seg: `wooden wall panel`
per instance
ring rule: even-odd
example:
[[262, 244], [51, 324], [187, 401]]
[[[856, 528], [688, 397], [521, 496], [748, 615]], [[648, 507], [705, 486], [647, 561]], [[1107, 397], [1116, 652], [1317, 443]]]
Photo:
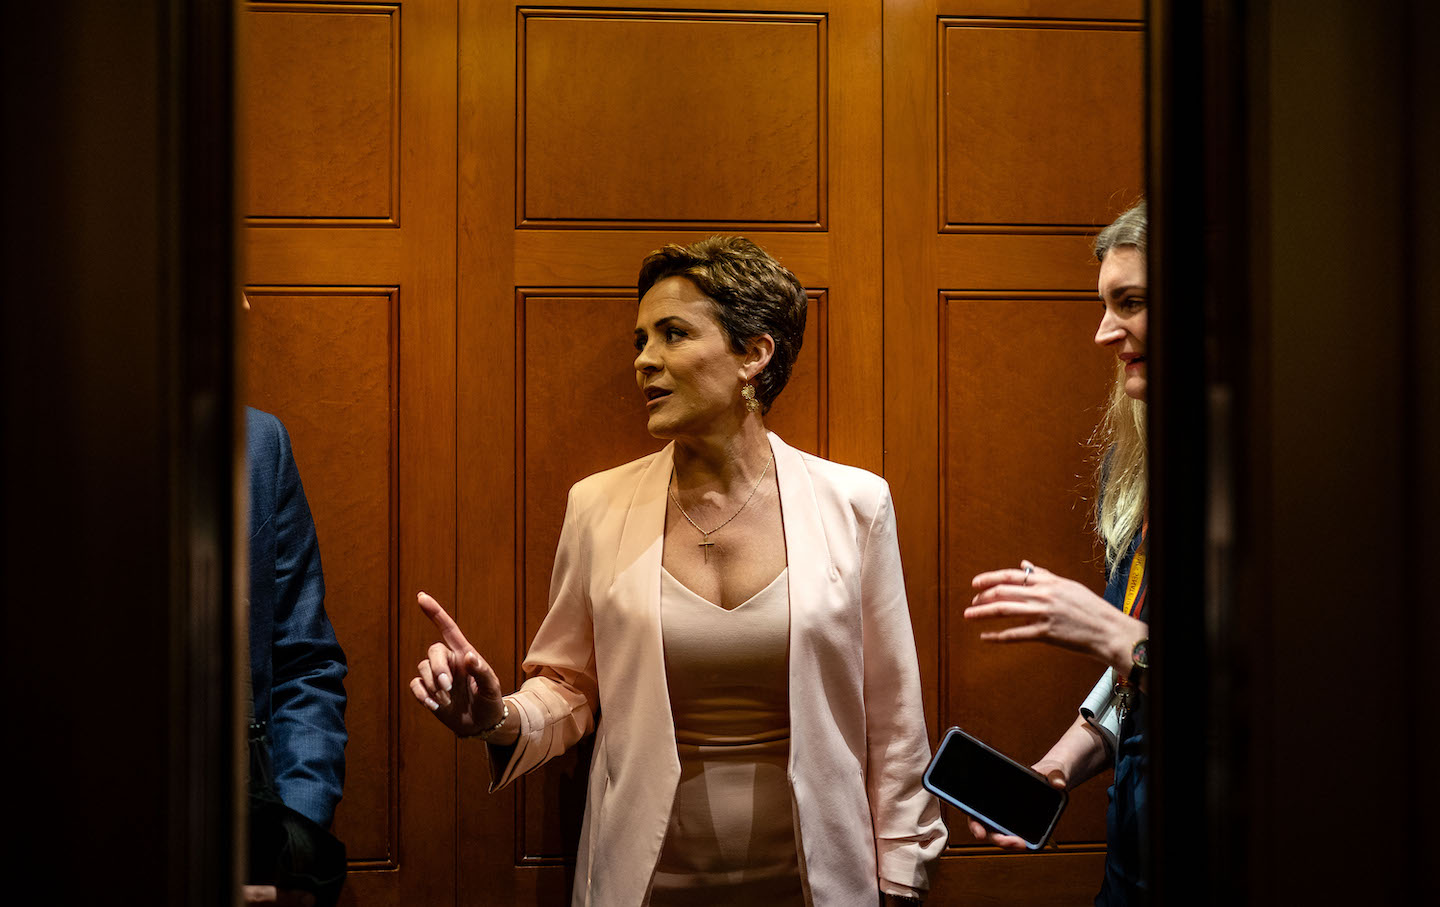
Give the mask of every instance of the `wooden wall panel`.
[[[248, 145], [248, 278], [267, 317], [303, 312], [289, 327], [251, 331], [254, 348], [291, 362], [254, 368], [299, 415], [311, 404], [284, 375], [314, 371], [316, 405], [370, 399], [378, 301], [393, 291], [390, 376], [396, 592], [344, 632], [390, 638], [389, 703], [434, 634], [410, 604], [418, 587], [439, 595], [510, 683], [541, 615], [568, 484], [652, 449], [632, 379], [633, 280], [641, 257], [666, 241], [691, 242], [715, 232], [744, 232], [777, 255], [811, 288], [813, 311], [796, 373], [767, 422], [792, 444], [885, 473], [894, 490], [931, 730], [960, 720], [1019, 752], [1046, 745], [1098, 671], [1057, 653], [981, 647], [957, 616], [972, 572], [1025, 556], [1098, 581], [1085, 523], [1083, 448], [1107, 371], [1089, 345], [1095, 276], [1085, 237], [1139, 191], [1140, 0], [824, 0], [793, 9], [743, 0], [643, 1], [552, 9], [506, 3], [401, 0], [395, 3], [251, 3], [241, 89]], [[483, 747], [458, 746], [422, 711], [401, 703], [386, 758], [350, 769], [365, 790], [390, 771], [393, 872], [355, 873], [351, 903], [565, 903], [584, 794], [584, 749], [511, 790], [490, 796]], [[971, 846], [958, 821], [931, 903], [1083, 903], [1098, 885], [1103, 782], [1076, 796], [1061, 832], [1066, 852], [1014, 858]], [[342, 452], [305, 473], [347, 470], [350, 432], [370, 422], [283, 414], [306, 432], [305, 447]], [[378, 855], [379, 803], [348, 819], [356, 844]], [[376, 556], [363, 532], [337, 547], [373, 571]], [[334, 344], [364, 351], [364, 369], [328, 352]], [[995, 687], [996, 673], [1036, 681]]]
[[939, 70], [942, 229], [948, 231], [1021, 227], [1091, 231], [1107, 222], [1116, 200], [1139, 196], [1143, 178], [1143, 106], [1133, 87], [1142, 84], [1143, 33], [1139, 22], [940, 18], [939, 23]]
[[347, 778], [334, 825], [352, 863], [393, 868], [396, 855], [394, 734], [396, 718], [390, 693], [397, 575], [395, 536], [396, 438], [394, 421], [397, 351], [398, 295], [394, 288], [251, 288], [245, 292], [252, 308], [247, 320], [249, 336], [249, 402], [258, 408], [284, 415], [317, 529], [326, 584], [326, 608], [351, 668], [347, 683]]
[[[945, 292], [940, 299], [943, 421], [941, 631], [945, 669], [940, 703], [946, 725], [955, 723], [1024, 762], [1038, 759], [1073, 720], [1077, 704], [1046, 689], [1088, 691], [1103, 669], [1079, 656], [1041, 646], [997, 646], [983, 641], [959, 616], [974, 595], [969, 581], [976, 573], [1028, 559], [1060, 575], [1084, 582], [1098, 594], [1104, 590], [1103, 555], [1091, 532], [1093, 451], [1089, 444], [1113, 370], [1113, 360], [1089, 342], [1096, 326], [1094, 295]], [[1076, 792], [1055, 838], [1062, 843], [1086, 842], [1104, 847], [1105, 791], [1093, 784]], [[974, 846], [963, 831], [951, 847]]]
[[453, 903], [456, 854], [453, 843], [456, 740], [410, 701], [407, 680], [436, 633], [413, 602], [420, 588], [455, 608], [455, 295], [456, 1], [398, 0], [391, 3], [246, 3], [237, 80], [244, 115], [240, 166], [251, 187], [246, 195], [245, 278], [253, 303], [246, 357], [252, 398], [287, 421], [319, 525], [332, 616], [350, 661], [346, 789], [335, 822], [352, 860], [342, 904], [388, 905]]
[[823, 229], [826, 221], [826, 17], [762, 14], [520, 10], [520, 42], [518, 220], [525, 227], [581, 226], [785, 229]]
[[400, 8], [397, 4], [250, 3], [244, 22], [246, 64], [239, 71], [240, 122], [245, 143], [243, 212], [252, 224], [328, 223], [350, 225], [394, 224], [398, 215], [399, 169], [399, 74]]
[[[988, 645], [961, 617], [975, 572], [1016, 564], [1024, 556], [1099, 590], [1104, 572], [1087, 524], [1093, 485], [1085, 447], [1105, 400], [1110, 361], [1091, 343], [1100, 313], [1089, 237], [1141, 193], [1143, 5], [1131, 0], [889, 0], [885, 4], [885, 471], [895, 493], [909, 591], [934, 732], [959, 723], [1021, 760], [1037, 760], [1072, 721], [1076, 706], [1101, 673], [1101, 666], [1049, 647]], [[938, 868], [933, 903], [1087, 904], [1102, 880], [1106, 780], [1102, 777], [1077, 790], [1057, 835], [1061, 850], [1015, 857], [975, 844], [959, 815], [947, 812], [952, 838]]]
[[1141, 21], [1146, 9], [1145, 0], [965, 0], [965, 2], [948, 4], [940, 11], [942, 15], [979, 17], [1048, 19], [1103, 19]]
[[[773, 252], [813, 290], [807, 339], [792, 380], [766, 422], [792, 444], [877, 470], [881, 463], [880, 258], [879, 9], [874, 0], [820, 0], [799, 10], [731, 0], [700, 0], [679, 10], [655, 0], [542, 10], [513, 3], [461, 6], [459, 334], [461, 606], [483, 616], [475, 633], [503, 676], [518, 683], [520, 659], [541, 618], [568, 484], [661, 446], [646, 434], [633, 374], [634, 279], [642, 256], [666, 242], [694, 242], [716, 232], [742, 232]], [[484, 792], [484, 755], [461, 749], [460, 878], [461, 903], [564, 903], [583, 803], [584, 755], [570, 757], [499, 795]], [[465, 477], [516, 476], [508, 490]]]

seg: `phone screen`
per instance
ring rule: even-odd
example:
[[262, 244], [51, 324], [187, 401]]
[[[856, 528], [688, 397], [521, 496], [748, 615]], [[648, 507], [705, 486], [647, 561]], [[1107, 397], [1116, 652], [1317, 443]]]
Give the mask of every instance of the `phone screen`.
[[957, 728], [951, 728], [942, 742], [923, 779], [925, 787], [943, 799], [1003, 833], [1019, 836], [1032, 850], [1043, 846], [1063, 810], [1068, 798], [1065, 791], [1053, 787], [1047, 779]]

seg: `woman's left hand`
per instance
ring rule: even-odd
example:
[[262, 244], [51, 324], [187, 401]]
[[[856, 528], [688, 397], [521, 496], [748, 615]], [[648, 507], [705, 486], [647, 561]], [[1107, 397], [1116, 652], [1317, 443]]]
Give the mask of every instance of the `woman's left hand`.
[[1130, 671], [1133, 644], [1149, 635], [1145, 622], [1126, 615], [1082, 584], [1022, 561], [1022, 568], [1000, 570], [979, 574], [971, 582], [977, 593], [964, 613], [966, 620], [986, 620], [1000, 618], [1023, 618], [1025, 622], [1004, 629], [981, 632], [981, 639], [994, 642], [1044, 642], [1084, 654], [1124, 672]]

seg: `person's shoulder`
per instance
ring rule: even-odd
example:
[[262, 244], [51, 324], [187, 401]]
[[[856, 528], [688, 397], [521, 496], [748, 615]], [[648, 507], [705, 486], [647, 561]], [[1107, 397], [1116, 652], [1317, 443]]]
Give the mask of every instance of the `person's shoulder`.
[[274, 476], [281, 468], [288, 455], [289, 436], [281, 420], [273, 414], [246, 406], [246, 429], [245, 446], [249, 472], [252, 483], [272, 481]]
[[796, 450], [817, 491], [835, 494], [857, 502], [874, 503], [889, 494], [888, 482], [882, 477], [863, 468], [826, 459], [813, 454]]
[[285, 435], [286, 431], [280, 419], [271, 413], [247, 406], [246, 410], [246, 422], [247, 444], [275, 444]]
[[633, 488], [653, 462], [664, 452], [661, 450], [617, 466], [589, 475], [575, 483], [569, 491], [572, 502], [582, 503], [599, 499], [608, 499], [620, 489]]
[[289, 433], [282, 421], [275, 414], [246, 406], [246, 447], [248, 456], [252, 461], [285, 459], [289, 457], [290, 441]]
[[826, 519], [858, 527], [865, 527], [889, 523], [886, 513], [893, 510], [888, 483], [884, 478], [866, 469], [826, 459], [810, 453], [790, 448], [797, 454], [809, 480], [816, 502]]

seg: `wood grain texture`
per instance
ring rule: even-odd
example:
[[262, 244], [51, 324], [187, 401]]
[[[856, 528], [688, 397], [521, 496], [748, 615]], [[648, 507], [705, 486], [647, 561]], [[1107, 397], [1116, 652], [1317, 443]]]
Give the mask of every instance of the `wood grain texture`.
[[278, 285], [304, 284], [310, 275], [317, 273], [342, 275], [345, 281], [360, 285], [380, 285], [400, 271], [405, 252], [403, 231], [380, 229], [361, 230], [342, 227], [308, 227], [304, 229], [252, 229], [245, 232], [246, 255], [244, 263], [248, 274], [263, 282]]
[[[927, 904], [1015, 904], [1027, 907], [1072, 907], [1091, 903], [1103, 877], [1104, 852], [1065, 851], [1036, 854], [999, 854], [992, 850], [989, 856], [945, 857], [936, 868], [932, 895]], [[945, 814], [953, 835], [968, 837], [968, 832], [958, 825], [954, 811]]]
[[[811, 288], [812, 314], [796, 371], [768, 420], [788, 441], [844, 461], [881, 469], [881, 333], [880, 14], [874, 0], [822, 0], [796, 12], [753, 3], [700, 0], [678, 15], [657, 0], [644, 0], [613, 9], [532, 9], [513, 4], [466, 4], [460, 8], [459, 280], [458, 349], [460, 608], [479, 617], [472, 635], [510, 684], [519, 684], [518, 664], [540, 617], [567, 486], [577, 478], [660, 446], [645, 434], [630, 370], [635, 278], [642, 257], [667, 242], [693, 243], [716, 232], [742, 232], [766, 248]], [[560, 904], [568, 897], [584, 757], [567, 757], [517, 788], [486, 794], [484, 754], [466, 747], [461, 751], [459, 896], [464, 903]], [[726, 60], [701, 45], [683, 64], [686, 77], [653, 78], [654, 62], [608, 38], [603, 63], [585, 64], [616, 96], [596, 99], [607, 119], [588, 133], [574, 124], [597, 113], [586, 110], [541, 118], [556, 137], [536, 145], [533, 84], [520, 88], [532, 71], [532, 43], [520, 32], [542, 20], [540, 36], [575, 50], [549, 57], [546, 96], [594, 90], [571, 84], [573, 59], [592, 59], [597, 52], [576, 42], [581, 27], [617, 30], [671, 60], [675, 49], [653, 35], [721, 34]], [[614, 149], [577, 149], [576, 135], [601, 134], [660, 96], [716, 98], [721, 111], [750, 111], [757, 122], [726, 126], [720, 141], [701, 141], [704, 118], [684, 109], [644, 134], [645, 147], [626, 146], [625, 157], [581, 181], [571, 162], [616, 154]], [[777, 164], [773, 148], [731, 146], [729, 137], [767, 128], [777, 104], [791, 105], [813, 150], [786, 151]], [[558, 356], [536, 337], [536, 312], [568, 308], [595, 308]], [[674, 191], [634, 186], [640, 156], [692, 161]], [[800, 218], [787, 208], [802, 189], [819, 202], [806, 201], [803, 222], [737, 223], [735, 199]], [[529, 154], [554, 145], [553, 176], [538, 181]], [[796, 56], [757, 80], [755, 67], [793, 43]], [[768, 35], [747, 49], [725, 35], [748, 29]], [[610, 220], [615, 197], [640, 213], [635, 220]], [[561, 220], [538, 220], [526, 204], [541, 198]], [[624, 328], [612, 353], [605, 339], [611, 324]], [[782, 190], [755, 202], [760, 188]], [[697, 216], [697, 223], [659, 219]]]
[[[552, 294], [523, 291], [517, 292], [517, 324], [520, 334], [517, 364], [520, 420], [516, 442], [523, 530], [516, 599], [523, 604], [521, 648], [528, 648], [548, 609], [549, 583], [569, 486], [585, 476], [642, 456], [664, 445], [646, 432], [643, 402], [635, 382], [633, 335], [636, 301], [633, 291]], [[585, 805], [589, 747], [567, 754], [559, 763], [521, 781], [517, 852], [522, 862], [545, 861], [557, 864], [574, 858]]]
[[[1022, 760], [1039, 758], [1070, 722], [1101, 668], [1057, 650], [983, 645], [961, 616], [973, 574], [1031, 558], [1099, 588], [1097, 557], [1086, 524], [1089, 489], [1081, 443], [1091, 432], [1105, 394], [1106, 361], [1091, 342], [1098, 311], [1087, 224], [1108, 223], [1138, 189], [1142, 145], [1139, 2], [889, 0], [884, 5], [884, 251], [885, 471], [895, 495], [902, 548], [932, 732], [959, 723]], [[958, 814], [946, 812], [952, 838], [936, 874], [930, 904], [1088, 904], [1102, 879], [1106, 782], [1098, 778], [1075, 792], [1057, 834], [1063, 850], [1016, 856], [975, 845]], [[1132, 111], [1112, 144], [1117, 158], [1131, 160], [1136, 177], [1112, 186], [1110, 161], [1056, 189], [1047, 161], [1087, 135], [1090, 127], [1055, 98], [1035, 96], [1034, 77], [1061, 62], [1074, 82], [1107, 81], [1115, 109]], [[1134, 77], [1115, 80], [1113, 60], [1092, 59], [1073, 47], [1062, 60], [1048, 45], [1094, 26], [1135, 41]], [[1061, 23], [1044, 18], [1107, 20], [1102, 23]], [[964, 111], [967, 132], [954, 129], [956, 113]], [[1046, 189], [1034, 189], [1030, 167]]]
[[[993, 233], [943, 233], [930, 241], [936, 252], [933, 273], [937, 286], [956, 290], [998, 288], [1027, 288], [1041, 290], [1069, 290], [1079, 287], [1089, 288], [1096, 283], [1098, 270], [1091, 249], [1093, 235], [1086, 233], [1051, 234], [1035, 233], [1015, 234]], [[1118, 215], [1123, 208], [1116, 207], [1109, 216]]]
[[[305, 343], [287, 347], [284, 332], [252, 333], [250, 379], [327, 414], [303, 427], [305, 446], [331, 452], [311, 461], [296, 439], [307, 488], [341, 487], [365, 473], [357, 464], [376, 454], [369, 427], [361, 439], [351, 410], [369, 397], [374, 349], [358, 359], [339, 352], [375, 335], [376, 326], [350, 323], [383, 290], [389, 303], [386, 418], [393, 438], [384, 484], [391, 503], [388, 562], [393, 587], [377, 600], [368, 584], [362, 603], [338, 621], [347, 650], [358, 646], [346, 687], [352, 690], [347, 788], [337, 819], [355, 858], [341, 904], [452, 904], [455, 878], [455, 739], [413, 702], [407, 686], [414, 665], [436, 636], [413, 601], [421, 588], [448, 604], [455, 603], [456, 481], [455, 321], [457, 4], [452, 0], [401, 0], [391, 4], [279, 4], [246, 6], [249, 19], [273, 18], [286, 44], [283, 54], [252, 38], [240, 46], [238, 79], [253, 94], [255, 82], [314, 60], [316, 70], [273, 83], [272, 114], [301, 135], [296, 152], [274, 156], [252, 127], [240, 152], [248, 170], [275, 167], [277, 184], [337, 197], [350, 209], [315, 203], [298, 218], [248, 221], [244, 252], [246, 281], [260, 293], [255, 315], [276, 299], [292, 299], [291, 310], [304, 311]], [[322, 535], [327, 576], [377, 569], [367, 521], [347, 512]], [[383, 809], [391, 826], [382, 849], [356, 822]], [[373, 136], [357, 163], [326, 156], [328, 147], [358, 139]], [[378, 805], [367, 793], [384, 776], [387, 801]], [[304, 391], [281, 380], [298, 369], [307, 377]], [[304, 105], [313, 102], [342, 122], [312, 117]], [[385, 165], [378, 163], [383, 130]]]
[[[1076, 695], [1064, 687], [1091, 671], [1063, 658], [982, 650], [956, 626], [957, 592], [982, 559], [1047, 549], [1080, 572], [1090, 549], [1075, 508], [1074, 434], [1100, 400], [1058, 356], [1086, 320], [1096, 274], [1080, 227], [1108, 220], [1123, 202], [1098, 174], [1084, 173], [1071, 192], [1007, 195], [1053, 148], [1007, 150], [1003, 141], [951, 142], [941, 124], [943, 74], [953, 74], [976, 130], [1015, 131], [989, 94], [1026, 101], [1010, 69], [1044, 70], [1045, 33], [1138, 37], [1136, 0], [980, 0], [962, 5], [931, 0], [819, 0], [798, 11], [723, 0], [696, 0], [678, 14], [660, 0], [638, 0], [621, 8], [541, 9], [498, 3], [404, 0], [401, 31], [395, 224], [252, 228], [247, 236], [248, 280], [262, 285], [398, 287], [395, 489], [400, 600], [393, 603], [394, 744], [397, 871], [354, 874], [348, 903], [549, 904], [566, 902], [587, 766], [583, 751], [501, 795], [488, 795], [483, 747], [459, 746], [408, 700], [402, 682], [435, 633], [411, 605], [420, 587], [442, 598], [510, 686], [540, 617], [567, 486], [577, 478], [660, 446], [645, 433], [631, 373], [635, 273], [642, 256], [667, 241], [690, 242], [739, 227], [797, 273], [814, 301], [805, 349], [769, 423], [791, 442], [886, 474], [894, 491], [929, 720], [937, 733], [960, 713], [1020, 750], [1045, 744]], [[1102, 784], [1077, 796], [1061, 833], [1070, 851], [1014, 859], [967, 847], [959, 825], [930, 903], [1082, 903], [1097, 887]], [[1014, 411], [1048, 412], [1053, 433], [1014, 435], [1029, 447], [983, 446]], [[1018, 690], [991, 701], [993, 670], [1044, 675], [1023, 703]], [[1019, 111], [1070, 142], [1075, 112], [1036, 104]], [[939, 23], [992, 17], [1017, 21], [968, 28], [942, 63]], [[964, 149], [995, 183], [953, 183], [952, 150]], [[939, 202], [952, 184], [991, 207], [955, 213]], [[1013, 507], [1009, 485], [1021, 478], [1049, 497]], [[1093, 65], [1073, 50], [1076, 78], [1107, 78], [1109, 61]], [[1101, 29], [1045, 22], [1046, 18], [1106, 20]], [[714, 106], [713, 125], [692, 112]], [[979, 501], [994, 527], [970, 512]]]
[[[518, 686], [521, 642], [517, 560], [523, 524], [517, 505], [520, 480], [516, 455], [517, 354], [515, 225], [517, 12], [511, 3], [466, 3], [459, 6], [458, 185], [457, 289], [460, 297], [456, 323], [458, 472], [466, 478], [457, 486], [457, 604], [472, 642], [488, 657], [505, 687]], [[488, 760], [483, 746], [460, 748], [454, 801], [459, 859], [452, 878], [459, 905], [564, 903], [570, 889], [563, 870], [517, 871], [517, 788], [488, 794]], [[536, 886], [548, 886], [544, 899], [535, 894]]]
[[[942, 535], [941, 622], [946, 670], [941, 702], [945, 725], [956, 724], [1026, 764], [1039, 758], [1074, 719], [1076, 708], [1104, 669], [1088, 659], [1044, 645], [1000, 646], [982, 641], [960, 615], [974, 594], [969, 581], [976, 573], [1018, 564], [1025, 557], [1061, 576], [1079, 580], [1098, 594], [1104, 590], [1103, 554], [1092, 532], [1094, 451], [1089, 444], [1113, 370], [1113, 358], [1092, 344], [1097, 305], [1083, 294], [945, 294], [940, 299], [942, 375]], [[1059, 842], [1104, 842], [1105, 791], [1101, 784], [1078, 789], [1055, 836]]]
[[827, 286], [829, 360], [827, 376], [831, 413], [827, 457], [879, 473], [883, 471], [883, 427], [885, 364], [881, 354], [883, 331], [883, 211], [882, 133], [875, 125], [882, 122], [880, 8], [868, 0], [834, 4], [830, 16], [832, 91], [829, 111], [832, 183], [830, 280], [823, 283], [797, 267], [796, 273], [807, 286]]
[[400, 5], [392, 4], [363, 5], [328, 3], [279, 4], [253, 3], [244, 7], [244, 64], [239, 70], [239, 114], [246, 145], [243, 161], [244, 212], [252, 225], [309, 224], [394, 225], [398, 216], [399, 146]]
[[[548, 286], [563, 285], [635, 287], [640, 263], [647, 254], [667, 243], [691, 244], [714, 234], [710, 231], [522, 230], [513, 233], [513, 262], [515, 285], [520, 286]], [[794, 272], [805, 286], [828, 287], [834, 284], [831, 268], [837, 238], [831, 233], [750, 233], [746, 234], [762, 245], [768, 253]]]
[[1091, 232], [1143, 193], [1143, 107], [1134, 87], [1142, 83], [1143, 33], [1138, 23], [1053, 20], [940, 19], [939, 77], [941, 161], [941, 229], [949, 231], [998, 226]]
[[394, 288], [267, 288], [247, 288], [249, 404], [279, 416], [289, 431], [319, 539], [326, 584], [326, 608], [348, 661], [346, 726], [349, 735], [345, 789], [334, 825], [352, 863], [393, 867], [395, 852], [393, 726], [390, 672], [394, 644], [392, 604], [396, 594], [394, 471], [397, 465], [394, 414], [397, 357], [398, 294]]
[[409, 668], [437, 638], [435, 629], [414, 604], [414, 594], [422, 589], [451, 604], [456, 602], [456, 363], [455, 331], [457, 312], [455, 271], [456, 221], [456, 8], [455, 0], [405, 2], [401, 58], [401, 180], [400, 219], [402, 236], [399, 417], [400, 439], [400, 583], [398, 648], [392, 689], [400, 702], [397, 743], [400, 753], [400, 869], [396, 874], [372, 873], [357, 881], [373, 887], [364, 905], [453, 904], [457, 854], [449, 844], [456, 839], [455, 790], [457, 740], [416, 703], [408, 690]]
[[1145, 0], [960, 0], [960, 2], [947, 2], [939, 4], [939, 14], [945, 16], [988, 17], [999, 18], [1026, 18], [1142, 21], [1145, 14]]
[[648, 230], [663, 225], [740, 229], [823, 229], [826, 221], [826, 24], [824, 16], [521, 10], [518, 38], [521, 58], [518, 217], [521, 226], [627, 226]]

